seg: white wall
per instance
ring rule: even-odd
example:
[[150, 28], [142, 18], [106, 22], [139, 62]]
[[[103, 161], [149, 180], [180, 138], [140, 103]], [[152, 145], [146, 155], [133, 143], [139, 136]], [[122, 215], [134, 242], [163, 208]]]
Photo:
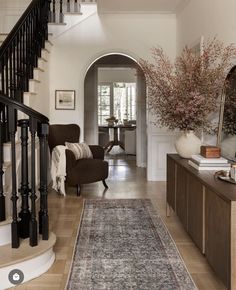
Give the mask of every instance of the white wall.
[[[51, 57], [50, 84], [50, 118], [52, 123], [67, 123], [74, 122], [79, 124], [83, 131], [83, 110], [84, 112], [83, 104], [84, 78], [87, 70], [91, 63], [99, 57], [108, 53], [117, 52], [124, 53], [138, 60], [141, 57], [146, 58], [150, 58], [150, 48], [156, 45], [161, 45], [173, 58], [175, 55], [176, 41], [175, 24], [176, 26], [175, 16], [169, 15], [104, 15], [99, 18], [96, 13], [78, 25], [59, 37], [53, 40], [54, 45]], [[71, 89], [76, 90], [76, 111], [58, 111], [54, 109], [54, 97], [56, 89]]]
[[236, 23], [235, 18], [236, 4], [236, 0], [191, 0], [189, 4], [177, 15], [177, 35], [178, 53], [182, 48], [185, 44], [191, 46], [199, 40], [202, 35], [205, 40], [215, 37], [223, 41], [227, 44], [236, 42]]
[[128, 68], [113, 68], [109, 67], [111, 68], [98, 68], [98, 83], [111, 82], [121, 82], [132, 83], [136, 83], [137, 79], [136, 78], [136, 69]]
[[[81, 23], [65, 33], [53, 40], [54, 44], [53, 51], [51, 58], [50, 81], [50, 119], [51, 123], [75, 123], [79, 124], [82, 130], [82, 141], [83, 139], [84, 105], [84, 80], [86, 72], [91, 63], [101, 56], [110, 53], [123, 53], [137, 60], [141, 58], [150, 59], [151, 54], [150, 49], [154, 46], [161, 45], [171, 58], [175, 58], [176, 48], [176, 19], [175, 15], [141, 14], [110, 14], [100, 15], [94, 14]], [[54, 109], [55, 90], [60, 89], [76, 90], [76, 109], [73, 111], [60, 111]], [[160, 160], [154, 158], [150, 159], [152, 163], [147, 165], [151, 168], [155, 167]], [[148, 131], [149, 136], [159, 130], [152, 126]], [[148, 179], [159, 179], [154, 175]], [[150, 169], [149, 172], [154, 172], [155, 170]], [[153, 142], [152, 146], [156, 147]], [[150, 138], [147, 142], [151, 142]], [[165, 149], [162, 153], [166, 153]]]
[[32, 0], [0, 0], [0, 33], [9, 33], [17, 21], [31, 1]]
[[50, 102], [49, 95], [50, 95], [49, 91], [50, 75], [49, 77], [50, 65], [50, 57], [51, 53], [47, 53], [47, 57], [46, 58], [47, 62], [44, 63], [44, 72], [38, 72], [39, 76], [38, 79], [41, 83], [36, 84], [37, 88], [36, 90], [37, 94], [30, 97], [29, 106], [43, 114], [49, 118], [50, 112], [49, 104]]

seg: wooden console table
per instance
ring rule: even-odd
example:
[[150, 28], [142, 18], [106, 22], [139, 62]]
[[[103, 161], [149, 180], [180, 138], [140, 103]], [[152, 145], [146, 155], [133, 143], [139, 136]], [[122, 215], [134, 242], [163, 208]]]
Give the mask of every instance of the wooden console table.
[[214, 178], [214, 171], [202, 171], [200, 172], [188, 165], [188, 160], [180, 157], [176, 154], [167, 154], [167, 215], [170, 215], [170, 207], [174, 210], [188, 233], [192, 239], [204, 255], [211, 266], [217, 275], [228, 289], [236, 290], [236, 186]]

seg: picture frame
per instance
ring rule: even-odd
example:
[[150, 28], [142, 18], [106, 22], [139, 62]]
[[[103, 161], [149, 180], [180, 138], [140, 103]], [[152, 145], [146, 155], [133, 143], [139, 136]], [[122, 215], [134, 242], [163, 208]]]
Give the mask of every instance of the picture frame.
[[58, 110], [75, 110], [75, 90], [56, 90], [55, 93], [55, 109]]

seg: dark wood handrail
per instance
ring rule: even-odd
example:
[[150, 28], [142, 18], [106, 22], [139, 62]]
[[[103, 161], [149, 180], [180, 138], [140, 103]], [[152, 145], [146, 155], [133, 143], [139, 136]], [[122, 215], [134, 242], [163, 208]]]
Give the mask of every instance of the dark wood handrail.
[[20, 111], [42, 123], [48, 123], [49, 121], [49, 119], [44, 115], [25, 105], [24, 104], [17, 101], [13, 99], [7, 97], [1, 94], [0, 95], [0, 103], [1, 103], [7, 106], [11, 106], [15, 109]]
[[1, 77], [0, 92], [4, 95], [17, 100], [23, 103], [23, 93], [28, 91], [29, 87], [29, 79], [33, 79], [33, 70], [38, 64], [38, 58], [41, 57], [41, 51], [45, 46], [45, 42], [48, 38], [48, 26], [47, 28], [49, 10], [50, 4], [50, 0], [32, 0], [32, 1], [4, 41], [0, 48], [0, 71]]
[[3, 42], [0, 47], [0, 57], [2, 57], [2, 56], [9, 47], [10, 46], [12, 41], [25, 23], [26, 20], [32, 10], [39, 1], [40, 3], [40, 0], [33, 0], [29, 5], [28, 7], [19, 19], [13, 28], [7, 36], [5, 40]]
[[35, 3], [37, 3], [40, 1], [38, 0], [33, 0], [29, 5], [28, 7], [19, 19], [13, 28], [7, 36], [0, 47], [0, 57], [2, 57], [2, 56], [7, 49], [8, 49], [11, 44], [12, 41], [15, 37], [19, 31], [25, 23], [25, 21], [28, 16], [31, 12], [34, 7], [35, 7]]
[[[7, 37], [0, 48], [0, 157], [0, 221], [6, 220], [5, 207], [6, 209], [3, 181], [3, 166], [4, 160], [3, 143], [10, 140], [11, 144], [11, 181], [12, 221], [11, 225], [12, 247], [17, 249], [20, 244], [20, 238], [30, 238], [30, 246], [36, 246], [38, 242], [38, 233], [42, 235], [43, 240], [48, 240], [49, 225], [47, 199], [47, 150], [48, 146], [47, 144], [49, 120], [46, 116], [23, 104], [23, 98], [24, 92], [28, 92], [29, 88], [29, 80], [34, 77], [34, 70], [38, 65], [38, 58], [41, 57], [41, 51], [45, 46], [45, 42], [48, 38], [48, 29], [47, 24], [50, 4], [51, 0], [33, 0], [30, 4]], [[40, 189], [40, 208], [38, 221], [36, 216], [36, 200], [37, 196], [36, 183], [36, 149], [35, 142], [36, 134], [39, 139]], [[16, 132], [20, 133], [21, 160], [21, 181], [20, 186], [18, 188], [17, 177]], [[28, 147], [29, 131], [31, 136], [31, 176], [29, 172], [29, 160]], [[24, 113], [27, 117], [19, 121], [17, 111]], [[18, 213], [18, 206], [20, 200], [21, 210]], [[31, 199], [31, 206], [28, 204]]]

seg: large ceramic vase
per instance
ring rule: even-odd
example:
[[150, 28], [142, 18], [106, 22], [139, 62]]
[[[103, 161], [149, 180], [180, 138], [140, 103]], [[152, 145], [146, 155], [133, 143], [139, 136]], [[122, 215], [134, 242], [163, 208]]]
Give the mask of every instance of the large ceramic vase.
[[191, 158], [192, 155], [201, 153], [200, 152], [201, 140], [195, 135], [193, 131], [186, 131], [176, 140], [175, 145], [176, 150], [179, 155], [184, 158]]

